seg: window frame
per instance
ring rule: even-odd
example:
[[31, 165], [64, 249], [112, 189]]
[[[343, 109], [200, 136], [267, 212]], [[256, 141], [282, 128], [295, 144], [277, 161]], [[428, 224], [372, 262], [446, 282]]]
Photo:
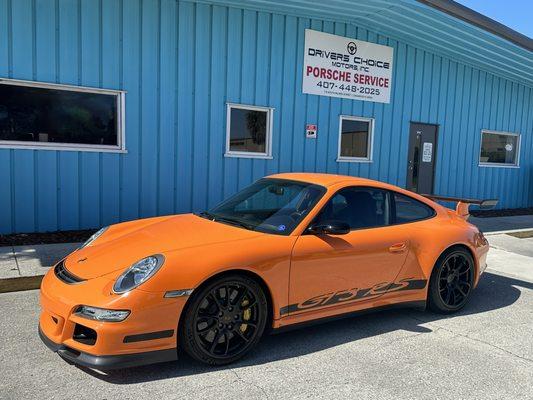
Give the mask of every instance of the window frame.
[[[334, 192], [330, 196], [313, 216], [311, 220], [301, 234], [302, 235], [311, 235], [308, 230], [315, 222], [318, 217], [332, 199], [343, 190], [357, 188], [379, 190], [388, 194], [389, 212], [389, 219], [390, 221], [388, 225], [381, 225], [379, 226], [350, 229], [350, 233], [355, 231], [386, 228], [395, 226], [421, 222], [437, 217], [437, 212], [434, 207], [419, 200], [407, 194], [401, 193], [397, 191], [377, 186], [363, 185], [350, 185], [338, 189]], [[395, 196], [396, 194], [407, 197], [410, 199], [422, 204], [430, 208], [432, 212], [431, 215], [425, 218], [404, 222], [396, 222], [396, 203]]]
[[[409, 195], [392, 190], [388, 190], [391, 194], [390, 198], [391, 204], [391, 217], [393, 221], [389, 226], [394, 226], [415, 223], [428, 220], [433, 218], [437, 216], [437, 212], [432, 206], [421, 201]], [[428, 217], [409, 221], [405, 222], [397, 222], [397, 215], [396, 202], [395, 195], [398, 195], [406, 197], [413, 201], [424, 205], [428, 207], [432, 212]]]
[[[273, 116], [275, 108], [266, 106], [260, 106], [228, 102], [226, 105], [226, 144], [224, 157], [242, 158], [265, 159], [273, 159], [272, 152], [272, 140], [273, 120]], [[233, 108], [251, 111], [259, 111], [267, 113], [266, 123], [265, 152], [261, 153], [257, 152], [237, 151], [232, 151], [230, 148], [231, 120], [231, 111]]]
[[33, 141], [26, 141], [0, 140], [0, 148], [11, 149], [19, 149], [42, 150], [95, 152], [120, 153], [127, 153], [125, 137], [125, 94], [128, 93], [124, 90], [106, 89], [92, 87], [63, 84], [0, 78], [0, 85], [8, 85], [49, 89], [57, 90], [112, 95], [116, 97], [117, 121], [117, 145], [106, 145], [71, 143], [41, 142]]
[[[501, 168], [520, 168], [520, 160], [521, 138], [521, 134], [516, 132], [496, 131], [492, 130], [482, 129], [480, 137], [480, 145], [478, 159], [478, 167]], [[507, 136], [512, 136], [517, 138], [517, 146], [515, 160], [514, 164], [497, 163], [493, 162], [482, 162], [481, 159], [483, 139], [483, 136], [485, 133], [490, 134], [502, 135]]]
[[[338, 143], [337, 162], [350, 162], [369, 163], [373, 162], [373, 147], [375, 122], [374, 118], [346, 115], [340, 115], [339, 118], [338, 139]], [[369, 136], [367, 144], [367, 157], [349, 157], [341, 155], [342, 129], [342, 122], [346, 120], [365, 122], [369, 122]]]

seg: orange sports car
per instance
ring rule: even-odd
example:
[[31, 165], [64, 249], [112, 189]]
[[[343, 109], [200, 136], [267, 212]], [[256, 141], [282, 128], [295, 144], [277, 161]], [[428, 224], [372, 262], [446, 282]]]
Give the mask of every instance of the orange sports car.
[[121, 368], [177, 359], [179, 347], [197, 360], [213, 365], [230, 363], [240, 358], [256, 345], [265, 331], [291, 328], [302, 324], [390, 306], [428, 307], [435, 312], [448, 313], [459, 310], [465, 305], [485, 268], [488, 244], [482, 233], [467, 221], [469, 204], [494, 205], [495, 201], [460, 200], [455, 210], [448, 209], [425, 197], [388, 184], [354, 177], [324, 174], [289, 173], [270, 176], [259, 180], [210, 210], [201, 213], [157, 217], [122, 223], [101, 229], [78, 249], [57, 264], [44, 278], [41, 288], [40, 336], [47, 346], [69, 361], [95, 369]]

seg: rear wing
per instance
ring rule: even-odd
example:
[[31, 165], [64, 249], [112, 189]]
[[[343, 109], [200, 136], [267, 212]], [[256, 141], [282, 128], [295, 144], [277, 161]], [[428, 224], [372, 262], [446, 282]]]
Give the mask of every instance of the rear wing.
[[466, 219], [469, 217], [469, 206], [472, 204], [479, 205], [481, 209], [485, 210], [490, 209], [496, 206], [498, 202], [498, 199], [483, 199], [485, 200], [475, 199], [461, 198], [445, 196], [432, 195], [426, 194], [421, 195], [432, 200], [439, 200], [444, 201], [457, 202], [455, 211], [461, 218]]

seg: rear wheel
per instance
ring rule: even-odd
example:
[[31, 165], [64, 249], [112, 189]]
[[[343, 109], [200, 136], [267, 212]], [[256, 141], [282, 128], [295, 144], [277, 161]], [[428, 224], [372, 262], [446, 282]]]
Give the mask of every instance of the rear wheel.
[[464, 307], [470, 296], [473, 289], [474, 275], [474, 262], [471, 255], [467, 250], [456, 248], [444, 253], [438, 260], [431, 278], [428, 296], [429, 306], [432, 311], [443, 313], [452, 313], [457, 311]]
[[180, 339], [181, 345], [188, 354], [199, 361], [213, 365], [223, 365], [236, 361], [247, 353], [259, 342], [266, 325], [268, 308], [266, 297], [260, 285], [254, 280], [246, 276], [238, 275], [228, 275], [215, 280], [194, 293], [186, 309], [180, 332]]

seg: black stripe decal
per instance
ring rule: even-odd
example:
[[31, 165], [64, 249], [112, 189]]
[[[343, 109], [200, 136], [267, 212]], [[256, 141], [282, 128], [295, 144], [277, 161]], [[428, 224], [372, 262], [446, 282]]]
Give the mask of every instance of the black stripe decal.
[[126, 336], [123, 341], [124, 343], [128, 343], [158, 339], [172, 337], [174, 333], [174, 330], [162, 330], [164, 331], [159, 331], [146, 333]]
[[297, 303], [282, 307], [280, 310], [281, 317], [282, 316], [295, 312], [347, 302], [351, 303], [360, 300], [379, 296], [385, 293], [408, 290], [418, 290], [426, 288], [427, 280], [419, 279], [403, 279], [398, 282], [380, 283], [370, 288], [359, 289], [357, 288], [343, 290], [333, 293], [329, 293], [316, 296], [301, 303]]

